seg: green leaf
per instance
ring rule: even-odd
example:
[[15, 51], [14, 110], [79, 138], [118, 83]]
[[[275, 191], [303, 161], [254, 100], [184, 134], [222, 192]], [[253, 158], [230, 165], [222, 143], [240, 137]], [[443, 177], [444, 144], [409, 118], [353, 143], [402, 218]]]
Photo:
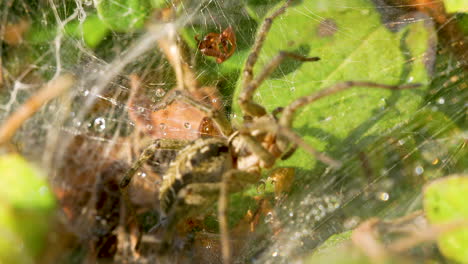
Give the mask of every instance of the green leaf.
[[343, 244], [351, 241], [352, 231], [353, 230], [349, 230], [342, 233], [332, 235], [321, 245], [317, 248], [315, 254], [319, 254], [322, 251], [327, 250], [331, 248], [335, 248], [342, 245]]
[[0, 263], [16, 263], [20, 264], [33, 263], [29, 253], [25, 252], [25, 248], [23, 247], [23, 243], [21, 239], [16, 231], [15, 219], [10, 208], [1, 203], [0, 204]]
[[6, 202], [16, 208], [20, 208], [49, 209], [55, 207], [55, 201], [48, 187], [45, 177], [40, 173], [38, 169], [32, 166], [19, 155], [5, 155], [0, 157], [0, 185], [5, 187], [0, 189], [0, 201]]
[[[468, 221], [468, 205], [466, 201], [468, 190], [468, 175], [454, 175], [452, 176], [437, 180], [427, 185], [424, 191], [424, 209], [428, 219], [431, 224], [437, 224], [448, 223], [463, 219]], [[468, 228], [462, 228], [442, 235], [438, 240], [438, 246], [442, 253], [447, 257], [463, 263], [468, 263]]]
[[444, 0], [444, 2], [445, 8], [448, 13], [463, 12], [468, 12], [468, 2], [465, 0]]
[[[38, 254], [44, 245], [44, 239], [49, 227], [49, 218], [55, 207], [55, 201], [52, 194], [49, 189], [45, 177], [39, 171], [20, 156], [12, 154], [0, 156], [0, 185], [4, 187], [0, 189], [0, 230], [3, 234], [2, 237], [8, 237], [9, 242], [18, 240], [20, 242], [14, 244], [20, 248], [24, 245], [25, 254], [20, 254], [26, 256], [34, 256]], [[5, 247], [6, 246], [0, 243], [0, 260], [4, 255]], [[19, 257], [15, 263], [24, 263]]]
[[82, 32], [84, 41], [88, 46], [93, 48], [97, 46], [107, 35], [110, 31], [108, 27], [101, 20], [97, 15], [92, 15], [87, 17], [83, 24]]
[[65, 26], [65, 32], [69, 35], [75, 37], [83, 38], [83, 39], [87, 46], [94, 48], [100, 44], [103, 39], [107, 36], [110, 30], [104, 22], [95, 14], [86, 17], [86, 20], [81, 24], [76, 21], [69, 23]]
[[33, 23], [30, 30], [27, 32], [25, 38], [28, 43], [33, 45], [34, 44], [41, 44], [46, 43], [51, 41], [55, 38], [57, 29], [53, 27], [45, 27], [42, 25], [38, 23]]
[[303, 263], [309, 264], [318, 263], [326, 263], [349, 264], [363, 264], [372, 263], [369, 259], [356, 248], [352, 245], [351, 240], [352, 231], [347, 231], [342, 233], [334, 235], [330, 237], [321, 245], [309, 256], [303, 259]]
[[468, 35], [468, 13], [462, 13], [464, 14], [460, 14], [457, 16], [458, 20], [457, 19], [458, 24], [460, 27], [462, 31], [465, 35]]
[[[266, 107], [270, 111], [281, 106], [286, 106], [299, 97], [312, 94], [338, 82], [352, 80], [363, 80], [389, 84], [420, 83], [427, 84], [429, 80], [426, 63], [432, 59], [431, 41], [434, 35], [433, 28], [422, 21], [410, 24], [395, 32], [390, 31], [382, 22], [371, 1], [363, 0], [320, 0], [316, 1], [304, 1], [300, 4], [292, 6], [274, 22], [271, 31], [267, 36], [264, 47], [254, 70], [256, 75], [281, 49], [307, 56], [318, 56], [322, 59], [317, 62], [301, 63], [290, 59], [283, 62], [260, 87], [254, 96], [254, 100]], [[423, 100], [422, 88], [411, 90], [392, 92], [387, 90], [366, 88], [362, 87], [350, 90], [324, 98], [298, 112], [295, 119], [294, 128], [306, 141], [319, 150], [334, 154], [335, 158], [339, 160], [353, 148], [358, 147], [363, 138], [384, 134], [397, 125], [407, 121]], [[316, 160], [301, 150], [280, 165], [299, 167], [307, 169], [313, 168]], [[234, 122], [242, 123], [242, 115], [236, 100], [234, 100]], [[236, 98], [242, 87], [238, 85], [235, 96]]]
[[152, 8], [162, 8], [169, 5], [167, 4], [170, 4], [170, 1], [168, 0], [149, 0]]
[[150, 7], [151, 3], [147, 0], [98, 0], [96, 6], [98, 13], [98, 15], [103, 22], [107, 24], [107, 26], [116, 31], [125, 32], [131, 31], [143, 27], [144, 22], [149, 13], [151, 9]]

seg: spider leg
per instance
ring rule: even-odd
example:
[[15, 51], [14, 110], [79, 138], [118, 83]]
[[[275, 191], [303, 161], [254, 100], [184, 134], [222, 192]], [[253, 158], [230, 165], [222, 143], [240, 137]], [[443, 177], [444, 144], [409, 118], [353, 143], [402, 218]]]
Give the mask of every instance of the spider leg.
[[230, 239], [228, 223], [227, 212], [227, 208], [229, 200], [229, 193], [237, 191], [242, 190], [245, 185], [249, 183], [252, 184], [258, 181], [258, 176], [254, 175], [254, 174], [239, 170], [230, 170], [222, 175], [222, 180], [219, 186], [218, 213], [219, 223], [221, 242], [221, 247], [223, 262], [223, 264], [227, 264], [231, 263], [231, 254]]
[[135, 174], [148, 159], [152, 157], [157, 150], [162, 148], [169, 149], [179, 149], [185, 146], [188, 143], [185, 141], [166, 139], [157, 139], [149, 146], [144, 150], [137, 161], [133, 163], [130, 169], [128, 169], [121, 180], [119, 184], [119, 188], [124, 201], [124, 205], [130, 216], [131, 221], [135, 222], [136, 225], [139, 225], [136, 221], [136, 213], [134, 208], [131, 202], [127, 187]]
[[283, 109], [282, 114], [279, 120], [279, 124], [283, 127], [292, 127], [292, 123], [294, 118], [294, 113], [300, 108], [307, 105], [312, 103], [324, 97], [355, 87], [359, 87], [363, 86], [371, 88], [387, 89], [392, 90], [399, 90], [416, 88], [420, 86], [420, 84], [394, 85], [390, 85], [380, 84], [372, 82], [360, 81], [349, 81], [336, 84], [311, 95], [299, 98], [294, 101], [289, 105]]
[[177, 82], [176, 88], [181, 90], [185, 88], [184, 76], [183, 67], [184, 62], [183, 61], [183, 53], [180, 48], [177, 44], [176, 39], [176, 30], [174, 26], [167, 27], [169, 30], [168, 37], [160, 39], [157, 44], [164, 54], [174, 70]]
[[252, 97], [255, 91], [264, 80], [278, 67], [285, 58], [290, 58], [301, 61], [306, 62], [317, 61], [321, 59], [317, 57], [305, 57], [300, 55], [285, 51], [280, 51], [268, 64], [256, 78], [243, 85], [245, 85], [239, 97], [239, 104], [244, 112], [246, 114], [252, 116], [262, 116], [266, 114], [266, 111], [264, 107], [252, 101]]
[[[267, 118], [266, 120], [257, 120], [256, 122], [246, 125], [245, 129], [250, 130], [259, 130], [272, 133], [278, 135], [277, 144], [283, 142], [291, 142], [295, 145], [290, 146], [284, 153], [281, 159], [286, 159], [290, 157], [296, 149], [297, 146], [301, 147], [312, 155], [317, 159], [324, 163], [329, 165], [333, 167], [341, 167], [341, 162], [335, 160], [327, 155], [320, 152], [306, 142], [289, 127], [282, 126], [277, 124], [273, 122], [269, 122]], [[287, 145], [284, 146], [287, 147]]]
[[153, 156], [158, 149], [180, 149], [188, 144], [188, 141], [181, 140], [167, 139], [157, 139], [150, 145], [144, 149], [138, 160], [133, 163], [131, 168], [128, 170], [126, 172], [121, 180], [119, 185], [120, 189], [125, 189], [128, 185], [136, 173], [142, 166], [144, 164]]
[[246, 62], [244, 69], [244, 76], [243, 87], [246, 87], [248, 83], [252, 80], [253, 74], [253, 68], [256, 63], [261, 49], [268, 33], [271, 27], [273, 20], [278, 16], [285, 12], [286, 9], [289, 5], [292, 0], [287, 0], [285, 4], [274, 12], [270, 17], [266, 18], [261, 26], [260, 30], [255, 39], [255, 43], [254, 43], [252, 51], [249, 56]]
[[229, 136], [232, 132], [232, 128], [230, 123], [223, 113], [194, 99], [183, 92], [179, 90], [173, 90], [166, 96], [162, 102], [158, 104], [154, 107], [153, 111], [156, 111], [160, 109], [165, 109], [169, 105], [176, 100], [181, 101], [185, 103], [195, 107], [201, 111], [207, 114], [207, 116], [211, 118], [224, 136]]
[[245, 114], [253, 116], [261, 116], [267, 113], [266, 111], [261, 105], [257, 104], [252, 101], [252, 96], [256, 89], [271, 72], [287, 57], [297, 59], [303, 61], [315, 61], [319, 58], [309, 58], [282, 51], [269, 63], [257, 79], [253, 80], [253, 69], [258, 59], [259, 54], [262, 48], [267, 35], [271, 28], [273, 22], [275, 18], [284, 13], [292, 1], [293, 0], [288, 0], [270, 16], [266, 18], [261, 26], [254, 43], [252, 51], [249, 56], [244, 67], [243, 86], [244, 87], [239, 97], [239, 104], [241, 107]]
[[[180, 219], [192, 214], [203, 212], [207, 207], [211, 206], [218, 196], [218, 208], [220, 231], [223, 260], [223, 264], [230, 263], [230, 252], [227, 214], [228, 198], [228, 194], [242, 190], [246, 186], [254, 183], [258, 181], [258, 176], [248, 172], [233, 169], [226, 172], [222, 175], [221, 182], [211, 183], [195, 183], [189, 184], [177, 193], [177, 199], [172, 206], [167, 215], [165, 222], [167, 223], [163, 232], [161, 246], [159, 250], [159, 254], [164, 255], [168, 249], [174, 234], [175, 229]], [[191, 207], [191, 209], [186, 209]]]
[[[305, 150], [311, 154], [316, 158], [322, 162], [333, 167], [337, 168], [341, 167], [342, 163], [332, 158], [327, 155], [322, 153], [303, 140], [301, 136], [297, 135], [291, 128], [278, 126], [278, 133], [297, 145]], [[295, 150], [294, 146], [293, 145], [293, 150]]]
[[268, 150], [264, 148], [256, 138], [252, 136], [248, 133], [243, 133], [239, 134], [240, 141], [241, 140], [247, 145], [247, 149], [251, 152], [263, 162], [262, 167], [267, 168], [269, 168], [274, 165], [275, 161], [276, 161], [276, 157], [271, 154]]
[[160, 256], [164, 256], [168, 254], [170, 247], [173, 242], [177, 226], [181, 220], [191, 216], [196, 213], [200, 213], [206, 210], [206, 206], [210, 206], [216, 201], [216, 197], [219, 195], [220, 183], [216, 182], [217, 183], [193, 183], [186, 186], [177, 193], [177, 198], [169, 210], [164, 217], [164, 223], [159, 227], [161, 230], [161, 241], [157, 251]]
[[[318, 151], [308, 144], [298, 135], [291, 129], [295, 111], [301, 107], [314, 102], [319, 99], [338, 92], [354, 87], [361, 86], [365, 86], [373, 88], [377, 88], [395, 90], [409, 89], [418, 87], [420, 84], [396, 85], [387, 85], [370, 82], [354, 81], [339, 83], [311, 95], [302, 97], [294, 101], [288, 106], [283, 109], [281, 116], [279, 119], [279, 126], [277, 127], [278, 133], [303, 148], [314, 156], [319, 160], [334, 167], [340, 167], [341, 163]], [[270, 130], [274, 129], [276, 128], [270, 128]]]
[[293, 145], [281, 155], [280, 159], [282, 160], [286, 160], [290, 158], [295, 152], [296, 151], [298, 146], [295, 144]]

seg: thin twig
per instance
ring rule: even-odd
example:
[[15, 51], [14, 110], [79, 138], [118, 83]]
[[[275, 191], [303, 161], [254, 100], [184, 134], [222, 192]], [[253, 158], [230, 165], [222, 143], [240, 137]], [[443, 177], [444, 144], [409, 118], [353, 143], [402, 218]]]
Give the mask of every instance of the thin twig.
[[8, 142], [25, 121], [31, 117], [41, 107], [49, 101], [60, 95], [65, 91], [72, 87], [75, 81], [74, 77], [70, 74], [63, 74], [45, 84], [39, 91], [26, 101], [23, 105], [18, 108], [16, 112], [11, 115], [3, 124], [0, 128], [0, 146]]
[[228, 181], [231, 176], [230, 172], [223, 174], [223, 178], [220, 184], [220, 191], [218, 203], [218, 212], [219, 222], [221, 241], [221, 248], [222, 254], [223, 264], [231, 264], [231, 256], [229, 238], [229, 232], [227, 216], [227, 209], [229, 196], [228, 185]]

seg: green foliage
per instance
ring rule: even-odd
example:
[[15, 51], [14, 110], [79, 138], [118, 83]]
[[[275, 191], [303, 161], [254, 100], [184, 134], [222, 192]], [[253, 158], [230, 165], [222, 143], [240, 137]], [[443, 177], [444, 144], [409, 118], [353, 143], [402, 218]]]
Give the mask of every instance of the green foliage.
[[108, 25], [112, 30], [120, 32], [127, 32], [132, 30], [141, 28], [144, 24], [145, 20], [149, 14], [151, 3], [147, 0], [98, 0], [96, 6], [98, 14], [102, 21]]
[[0, 185], [4, 187], [0, 189], [0, 200], [16, 208], [22, 208], [27, 209], [31, 208], [36, 209], [43, 209], [48, 210], [54, 207], [55, 202], [49, 190], [44, 176], [39, 173], [38, 169], [32, 166], [21, 157], [17, 155], [7, 155], [5, 156], [0, 156], [0, 170], [1, 174], [0, 181]]
[[[0, 263], [30, 263], [30, 259], [38, 254], [44, 245], [44, 240], [49, 224], [49, 217], [55, 206], [55, 201], [52, 194], [49, 190], [44, 176], [33, 166], [18, 155], [5, 155], [0, 157], [0, 184], [2, 187], [0, 190], [0, 230], [2, 237], [0, 244]], [[6, 260], [16, 260], [14, 262]]]
[[323, 244], [315, 250], [313, 254], [308, 257], [304, 259], [304, 263], [309, 264], [334, 263], [339, 264], [368, 264], [372, 263], [369, 259], [356, 248], [352, 246], [350, 242], [351, 230], [343, 233], [334, 235], [331, 237]]
[[[425, 187], [424, 196], [424, 207], [427, 218], [431, 224], [444, 224], [453, 223], [460, 220], [464, 220], [465, 226], [468, 222], [468, 205], [466, 201], [468, 190], [468, 175], [453, 175], [453, 176], [434, 181]], [[438, 245], [442, 253], [447, 257], [462, 263], [468, 263], [468, 226], [442, 235], [438, 240]]]
[[463, 12], [468, 12], [468, 2], [465, 0], [444, 0], [444, 2], [445, 8], [448, 13]]
[[95, 14], [91, 15], [88, 15], [85, 21], [81, 24], [76, 21], [68, 24], [65, 28], [65, 32], [71, 36], [83, 38], [84, 41], [89, 47], [94, 48], [101, 43], [101, 41], [109, 34], [110, 30], [106, 24]]
[[464, 34], [468, 35], [468, 13], [463, 13], [458, 16], [459, 18], [458, 23], [460, 26]]
[[[422, 22], [410, 24], [395, 33], [390, 31], [382, 22], [371, 1], [362, 0], [330, 1], [306, 1], [291, 8], [274, 23], [267, 37], [257, 65], [254, 71], [258, 73], [280, 50], [287, 50], [309, 56], [319, 56], [322, 60], [311, 63], [301, 63], [291, 60], [285, 61], [259, 89], [254, 98], [270, 111], [277, 107], [287, 105], [297, 98], [311, 94], [337, 82], [351, 80], [364, 80], [390, 84], [415, 83], [428, 84], [429, 78], [426, 68], [426, 52], [430, 52], [429, 40], [433, 35], [433, 30]], [[383, 135], [396, 125], [408, 120], [423, 100], [423, 89], [392, 92], [386, 90], [365, 88], [356, 88], [323, 99], [297, 113], [293, 128], [318, 150], [330, 153], [338, 149], [336, 155], [342, 155], [351, 149], [342, 143], [349, 140], [358, 146], [363, 138], [373, 135]], [[315, 163], [314, 159], [300, 149], [294, 156], [281, 165], [311, 169]], [[239, 107], [234, 100], [233, 109], [237, 116], [233, 121], [240, 122], [242, 117]], [[359, 9], [341, 9], [340, 6], [359, 6]], [[239, 85], [235, 93], [236, 97], [242, 87]], [[347, 25], [353, 25], [352, 31]], [[313, 15], [307, 15], [313, 10]]]
[[33, 263], [30, 255], [22, 246], [23, 243], [21, 238], [17, 232], [16, 220], [10, 208], [2, 203], [0, 203], [0, 237], [1, 235], [0, 244], [0, 263], [16, 263], [20, 264]]
[[335, 234], [330, 237], [321, 245], [317, 248], [316, 252], [318, 253], [321, 251], [331, 248], [339, 246], [346, 242], [349, 242], [351, 238], [352, 232], [353, 231], [347, 231], [339, 234]]

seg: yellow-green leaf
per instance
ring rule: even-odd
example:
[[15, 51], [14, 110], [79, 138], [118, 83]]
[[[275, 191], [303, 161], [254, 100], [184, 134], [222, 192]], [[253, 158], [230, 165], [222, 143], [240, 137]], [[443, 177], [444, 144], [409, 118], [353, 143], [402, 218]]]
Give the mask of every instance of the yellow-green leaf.
[[[443, 178], [432, 182], [425, 187], [424, 196], [424, 209], [428, 219], [431, 224], [438, 224], [449, 223], [462, 220], [468, 221], [468, 205], [467, 201], [468, 187], [468, 175], [454, 175], [449, 177]], [[438, 246], [442, 253], [447, 257], [462, 263], [468, 263], [468, 226], [442, 235], [438, 240]]]

